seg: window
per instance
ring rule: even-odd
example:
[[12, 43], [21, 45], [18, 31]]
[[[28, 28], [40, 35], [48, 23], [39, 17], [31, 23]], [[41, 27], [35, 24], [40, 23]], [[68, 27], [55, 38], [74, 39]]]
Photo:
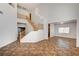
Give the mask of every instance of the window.
[[69, 27], [60, 27], [58, 30], [59, 33], [69, 33]]

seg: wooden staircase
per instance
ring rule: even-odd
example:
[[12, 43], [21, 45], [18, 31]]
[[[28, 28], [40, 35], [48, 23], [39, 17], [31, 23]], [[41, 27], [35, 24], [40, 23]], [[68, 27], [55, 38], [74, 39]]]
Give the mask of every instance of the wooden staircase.
[[[43, 24], [36, 24], [31, 21], [31, 14], [29, 14], [29, 16], [26, 16], [26, 15], [22, 15], [23, 14], [17, 13], [17, 18], [22, 19], [26, 21], [26, 24], [28, 24], [29, 23], [31, 27], [32, 31], [37, 31], [41, 29], [43, 29]], [[26, 34], [25, 34], [25, 31], [23, 31], [19, 33], [19, 39], [18, 39], [19, 40], [19, 44], [21, 46], [21, 41], [22, 39]], [[29, 22], [27, 23], [27, 22]], [[29, 25], [28, 25], [29, 26]], [[29, 28], [30, 28], [30, 27]]]
[[31, 18], [25, 15], [24, 15], [17, 13], [17, 18], [24, 19], [28, 22], [29, 22], [29, 23], [32, 27], [35, 32], [37, 30], [35, 26], [31, 20]]
[[36, 31], [40, 29], [43, 29], [43, 25], [41, 24], [36, 24], [31, 21], [31, 16], [30, 14], [28, 18], [28, 16], [17, 13], [17, 18], [24, 19], [28, 22], [29, 22], [29, 23], [32, 27], [34, 32], [35, 31]]

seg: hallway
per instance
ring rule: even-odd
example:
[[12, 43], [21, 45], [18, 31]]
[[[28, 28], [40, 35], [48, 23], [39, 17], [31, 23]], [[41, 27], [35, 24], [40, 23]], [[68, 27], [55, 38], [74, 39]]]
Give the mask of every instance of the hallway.
[[19, 43], [17, 41], [4, 47], [0, 49], [0, 55], [9, 56], [47, 56], [45, 55], [49, 56], [47, 55], [51, 56], [55, 56], [53, 55], [58, 56], [75, 56], [79, 55], [79, 48], [74, 47], [76, 46], [76, 40], [74, 39], [65, 38], [59, 37], [52, 37], [49, 42], [49, 40], [43, 40], [39, 42], [35, 43], [22, 43], [20, 46]]

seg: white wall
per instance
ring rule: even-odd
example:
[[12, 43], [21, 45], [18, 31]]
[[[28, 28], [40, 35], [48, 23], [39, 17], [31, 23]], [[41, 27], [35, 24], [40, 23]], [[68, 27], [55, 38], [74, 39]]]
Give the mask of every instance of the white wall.
[[11, 7], [10, 5], [6, 3], [2, 3], [1, 5], [0, 3], [0, 10], [3, 11], [3, 14], [0, 14], [0, 47], [2, 47], [10, 43], [15, 41], [17, 38], [17, 28], [16, 25], [17, 27], [16, 19], [17, 21], [16, 17], [17, 18], [16, 14], [17, 10], [16, 9], [16, 5], [15, 8]]
[[22, 44], [23, 43], [28, 42], [33, 42], [31, 43], [36, 42], [38, 42], [44, 39], [44, 37], [43, 30], [39, 30], [37, 31], [33, 31], [29, 32], [26, 36], [21, 39]]
[[79, 11], [79, 4], [69, 3], [53, 3], [49, 4], [51, 3], [47, 3], [45, 4], [43, 3], [38, 6], [39, 10], [39, 14], [42, 16], [43, 16], [47, 19], [49, 23], [55, 22], [64, 21], [75, 19], [79, 18], [78, 17]]
[[[54, 27], [54, 36], [58, 36], [70, 38], [76, 38], [76, 23], [69, 23], [65, 24], [55, 24]], [[68, 34], [60, 33], [58, 31], [59, 26], [60, 27], [69, 27], [70, 29]]]
[[79, 20], [77, 20], [77, 34], [76, 32], [77, 35], [76, 46], [79, 47]]
[[44, 25], [43, 23], [44, 26], [44, 30], [43, 28], [44, 34], [44, 39], [48, 39], [48, 25], [47, 20], [44, 20]]
[[36, 10], [32, 11], [32, 15], [31, 13], [32, 17], [32, 21], [35, 23], [38, 23], [43, 24], [45, 22], [43, 21], [47, 19], [42, 18], [44, 17], [39, 14], [36, 14], [35, 11]]

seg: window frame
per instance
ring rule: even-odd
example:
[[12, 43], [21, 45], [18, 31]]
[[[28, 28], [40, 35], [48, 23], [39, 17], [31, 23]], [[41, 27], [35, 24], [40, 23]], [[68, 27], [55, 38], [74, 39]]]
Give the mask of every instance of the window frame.
[[70, 27], [59, 27], [58, 29], [58, 33], [63, 34], [68, 34], [70, 31]]

